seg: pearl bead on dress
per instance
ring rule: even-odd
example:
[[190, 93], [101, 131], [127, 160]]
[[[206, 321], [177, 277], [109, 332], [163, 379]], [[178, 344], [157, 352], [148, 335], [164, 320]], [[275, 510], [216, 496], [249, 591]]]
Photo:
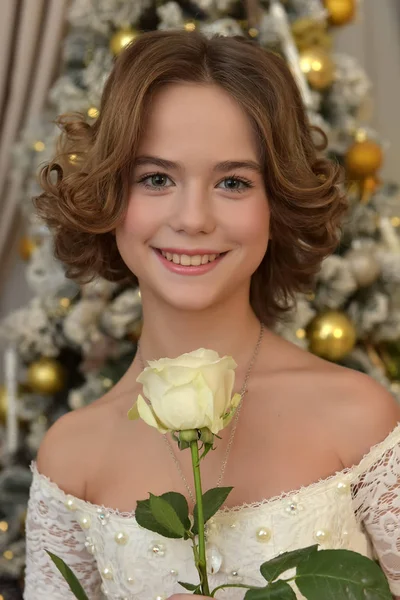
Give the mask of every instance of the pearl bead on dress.
[[258, 529], [256, 533], [257, 541], [265, 543], [270, 541], [271, 537], [271, 532], [269, 528], [265, 527], [262, 527]]
[[117, 544], [122, 545], [126, 545], [127, 541], [128, 541], [129, 537], [125, 532], [121, 531], [120, 531], [115, 534], [114, 538]]
[[67, 508], [72, 511], [76, 511], [77, 510], [77, 506], [76, 505], [75, 500], [72, 496], [68, 495], [64, 503]]
[[112, 568], [109, 566], [106, 567], [102, 569], [102, 574], [104, 578], [108, 580], [112, 580], [113, 579], [113, 575]]
[[314, 536], [316, 540], [320, 543], [322, 543], [326, 542], [330, 535], [330, 532], [326, 529], [319, 529], [315, 532]]
[[82, 528], [85, 529], [89, 529], [91, 525], [91, 519], [89, 515], [82, 515], [82, 516], [79, 520], [79, 522]]
[[339, 495], [343, 495], [347, 494], [350, 490], [350, 488], [349, 484], [345, 481], [339, 481], [336, 486], [336, 490]]

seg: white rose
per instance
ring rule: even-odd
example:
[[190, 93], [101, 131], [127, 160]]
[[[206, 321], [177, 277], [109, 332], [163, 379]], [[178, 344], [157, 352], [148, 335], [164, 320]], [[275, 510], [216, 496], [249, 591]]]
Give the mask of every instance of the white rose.
[[173, 359], [165, 358], [148, 362], [149, 366], [144, 369], [136, 380], [143, 385], [144, 394], [150, 402], [150, 406], [140, 394], [137, 401], [127, 414], [130, 419], [142, 418], [147, 424], [156, 428], [163, 434], [172, 431], [207, 428], [215, 435], [229, 423], [240, 401], [240, 395], [236, 394], [232, 397], [235, 376], [234, 369], [238, 366], [231, 356], [221, 357], [214, 351], [201, 348]]

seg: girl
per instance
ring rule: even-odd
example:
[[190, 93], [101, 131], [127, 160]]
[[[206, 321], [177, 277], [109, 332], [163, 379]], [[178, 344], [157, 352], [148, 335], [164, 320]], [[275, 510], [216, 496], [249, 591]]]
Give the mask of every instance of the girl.
[[[140, 350], [125, 375], [112, 390], [93, 404], [60, 418], [49, 431], [32, 466], [33, 477], [27, 522], [27, 560], [25, 600], [51, 600], [73, 598], [44, 550], [49, 550], [64, 559], [77, 575], [90, 598], [154, 600], [182, 594], [178, 581], [198, 582], [189, 542], [166, 539], [138, 526], [133, 515], [137, 500], [172, 490], [184, 492], [193, 507], [190, 452], [179, 453], [173, 442], [141, 422], [131, 423], [126, 414], [141, 390], [135, 380], [149, 358], [174, 357], [204, 346], [234, 357], [237, 363], [236, 383], [244, 398], [236, 417], [202, 467], [204, 489], [223, 482], [234, 487], [226, 506], [209, 522], [207, 547], [211, 588], [224, 583], [263, 584], [258, 565], [281, 552], [318, 543], [325, 548], [348, 548], [369, 555], [376, 551], [394, 592], [400, 598], [400, 444], [399, 411], [390, 394], [368, 377], [321, 360], [273, 334], [273, 324], [283, 315], [295, 293], [308, 290], [323, 258], [334, 250], [345, 201], [338, 187], [338, 168], [320, 156], [295, 83], [283, 60], [242, 38], [206, 38], [197, 33], [155, 32], [142, 35], [119, 57], [105, 87], [98, 120], [92, 127], [80, 120], [63, 120], [62, 154], [40, 174], [44, 192], [35, 200], [40, 214], [54, 231], [56, 256], [66, 264], [68, 276], [83, 281], [96, 276], [140, 285], [144, 319]], [[73, 151], [80, 154], [80, 168], [67, 174], [64, 157]], [[245, 590], [231, 588], [216, 598], [243, 599]]]

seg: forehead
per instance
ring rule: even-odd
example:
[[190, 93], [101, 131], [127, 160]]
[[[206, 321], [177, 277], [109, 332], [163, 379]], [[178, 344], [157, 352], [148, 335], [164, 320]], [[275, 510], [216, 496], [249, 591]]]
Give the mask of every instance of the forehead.
[[229, 158], [235, 158], [235, 154], [243, 158], [255, 158], [257, 153], [255, 137], [250, 120], [238, 102], [219, 86], [187, 83], [168, 84], [155, 94], [149, 110], [140, 145], [140, 153], [158, 152], [159, 154], [167, 152], [170, 156], [171, 152], [188, 157], [195, 154], [217, 155], [219, 161], [222, 154], [230, 154]]

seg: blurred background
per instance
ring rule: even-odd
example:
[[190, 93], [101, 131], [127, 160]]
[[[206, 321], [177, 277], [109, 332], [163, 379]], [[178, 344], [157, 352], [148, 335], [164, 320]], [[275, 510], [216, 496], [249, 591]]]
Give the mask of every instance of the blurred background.
[[[16, 0], [3, 0], [0, 27], [0, 352], [0, 600], [22, 599], [24, 558], [24, 524], [31, 474], [29, 466], [48, 427], [64, 413], [90, 403], [112, 387], [132, 361], [141, 329], [140, 291], [98, 280], [81, 288], [65, 278], [62, 266], [53, 259], [50, 233], [34, 215], [31, 198], [40, 191], [37, 182], [38, 167], [52, 156], [58, 131], [53, 121], [59, 113], [81, 111], [91, 125], [96, 121], [102, 88], [116, 56], [144, 30], [181, 28], [225, 35], [242, 35], [283, 56], [297, 79], [311, 122], [323, 128], [329, 139], [328, 156], [344, 165], [350, 209], [337, 253], [324, 262], [312, 291], [300, 298], [287, 320], [276, 327], [281, 335], [319, 356], [371, 375], [400, 399], [400, 120], [398, 116], [400, 97], [400, 0]], [[79, 156], [70, 154], [71, 169], [79, 167]]]

